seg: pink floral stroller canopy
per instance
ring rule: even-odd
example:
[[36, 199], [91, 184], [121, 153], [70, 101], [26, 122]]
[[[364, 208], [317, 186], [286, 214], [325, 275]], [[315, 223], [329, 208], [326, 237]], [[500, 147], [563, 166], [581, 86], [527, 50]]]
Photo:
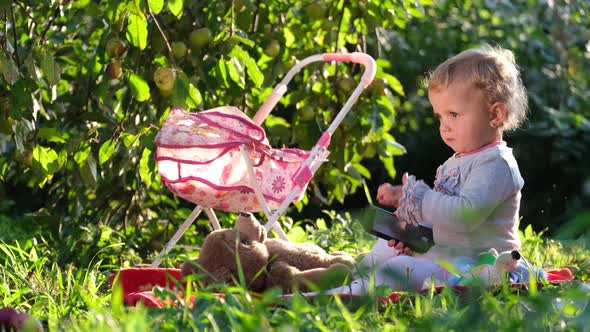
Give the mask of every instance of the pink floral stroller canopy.
[[[176, 195], [204, 207], [234, 212], [255, 212], [262, 211], [262, 207], [254, 191], [255, 184], [259, 186], [270, 209], [276, 209], [295, 185], [292, 178], [301, 165], [309, 157], [309, 152], [296, 149], [274, 149], [270, 147], [264, 131], [236, 107], [225, 106], [197, 113], [189, 113], [180, 108], [174, 107], [156, 138], [157, 149], [156, 158], [162, 181]], [[248, 162], [240, 151], [240, 147], [245, 148], [252, 164], [257, 184], [251, 183], [248, 174]], [[302, 186], [295, 200], [300, 200], [307, 186]]]

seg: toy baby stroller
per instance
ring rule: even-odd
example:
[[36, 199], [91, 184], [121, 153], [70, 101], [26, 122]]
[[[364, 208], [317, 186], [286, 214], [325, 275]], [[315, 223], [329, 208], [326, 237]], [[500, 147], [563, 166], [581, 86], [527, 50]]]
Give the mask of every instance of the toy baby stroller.
[[[164, 257], [203, 210], [207, 215], [214, 230], [221, 226], [212, 209], [218, 209], [230, 212], [264, 212], [268, 220], [264, 226], [268, 232], [272, 227], [280, 238], [288, 240], [286, 234], [276, 222], [292, 202], [301, 199], [309, 182], [315, 172], [326, 159], [329, 153], [327, 149], [332, 135], [361, 93], [371, 82], [375, 76], [376, 66], [374, 59], [366, 54], [357, 52], [348, 54], [329, 53], [309, 56], [291, 68], [251, 120], [236, 107], [224, 106], [197, 113], [188, 113], [179, 108], [173, 108], [156, 139], [157, 149], [155, 158], [163, 182], [175, 195], [198, 204], [160, 253], [159, 257], [152, 263], [152, 267], [158, 267]], [[291, 148], [277, 149], [271, 147], [260, 125], [287, 90], [287, 85], [296, 73], [308, 64], [319, 61], [328, 62], [332, 61], [357, 63], [366, 66], [361, 81], [335, 118], [310, 152]]]

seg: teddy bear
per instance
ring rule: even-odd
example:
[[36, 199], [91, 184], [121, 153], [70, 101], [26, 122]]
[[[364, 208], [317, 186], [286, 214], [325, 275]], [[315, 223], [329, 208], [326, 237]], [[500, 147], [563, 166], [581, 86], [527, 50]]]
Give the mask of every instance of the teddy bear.
[[266, 230], [251, 213], [239, 213], [234, 228], [216, 230], [208, 234], [204, 240], [198, 259], [184, 262], [181, 267], [182, 276], [199, 273], [203, 276], [199, 280], [205, 285], [222, 282], [229, 283], [239, 280], [239, 268], [241, 267], [247, 287], [251, 291], [260, 292], [277, 286], [285, 293], [291, 293], [294, 288], [303, 291], [309, 291], [308, 282], [317, 283], [329, 274], [343, 277], [348, 274], [356, 261], [351, 255], [341, 252], [326, 253], [321, 247], [310, 243], [295, 243], [275, 238], [267, 238]]
[[[459, 258], [454, 264], [460, 274], [451, 276], [445, 284], [438, 280], [434, 280], [435, 285], [447, 284], [452, 286], [463, 285], [475, 285], [483, 283], [485, 285], [492, 285], [497, 284], [506, 279], [506, 274], [515, 270], [520, 263], [521, 255], [517, 250], [506, 251], [499, 254], [496, 249], [492, 248], [491, 249], [478, 255], [476, 264], [474, 265], [472, 260], [467, 259], [466, 263]], [[426, 279], [422, 288], [426, 289], [432, 287], [432, 279]]]
[[484, 285], [493, 285], [499, 283], [506, 278], [506, 274], [512, 272], [518, 267], [521, 256], [517, 250], [507, 251], [500, 253], [498, 253], [496, 249], [492, 248], [486, 252], [480, 253], [477, 260], [477, 264], [473, 267], [468, 267], [467, 272], [460, 276], [457, 284], [462, 285], [471, 285], [482, 281]]
[[[474, 267], [470, 272], [473, 278], [479, 278], [487, 285], [491, 285], [500, 283], [504, 280], [506, 280], [506, 274], [512, 272], [518, 267], [521, 255], [517, 250], [507, 251], [499, 253], [493, 248], [487, 252], [494, 258], [488, 258], [488, 262]], [[480, 262], [481, 260], [481, 254], [480, 256]]]

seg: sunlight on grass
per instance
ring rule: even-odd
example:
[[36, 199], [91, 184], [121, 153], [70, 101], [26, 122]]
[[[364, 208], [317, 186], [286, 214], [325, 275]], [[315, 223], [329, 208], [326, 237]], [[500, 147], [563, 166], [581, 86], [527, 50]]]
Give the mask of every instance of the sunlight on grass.
[[[154, 287], [154, 293], [167, 303], [163, 309], [124, 306], [121, 295], [110, 287], [107, 276], [113, 272], [110, 266], [100, 264], [108, 251], [96, 255], [91, 266], [82, 268], [70, 265], [60, 266], [55, 262], [55, 254], [44, 242], [33, 239], [22, 244], [0, 243], [0, 250], [3, 267], [0, 271], [0, 297], [3, 307], [10, 306], [30, 314], [47, 324], [51, 331], [225, 331], [229, 330], [248, 331], [274, 330], [285, 331], [354, 331], [375, 330], [394, 331], [417, 330], [440, 331], [457, 330], [545, 330], [582, 329], [590, 323], [590, 313], [587, 305], [590, 298], [590, 287], [583, 283], [575, 282], [555, 286], [547, 284], [536, 291], [530, 288], [513, 288], [506, 284], [489, 289], [475, 287], [462, 295], [448, 288], [437, 294], [433, 289], [423, 294], [401, 293], [398, 303], [386, 300], [388, 292], [379, 291], [372, 285], [369, 295], [353, 299], [324, 296], [309, 299], [297, 295], [287, 300], [275, 289], [256, 295], [239, 286], [220, 285], [217, 290], [223, 295], [213, 295], [211, 287], [204, 288], [191, 281], [179, 298], [177, 291]], [[524, 246], [522, 251], [532, 264], [549, 268], [576, 265], [581, 268], [575, 275], [580, 279], [587, 280], [587, 251], [584, 241], [558, 241], [544, 238], [542, 233], [527, 228], [520, 233]], [[307, 235], [307, 240], [318, 243], [329, 250], [346, 250], [354, 254], [367, 250], [374, 240], [356, 227], [350, 216], [326, 212], [326, 219], [318, 223], [318, 227], [295, 223], [292, 227], [300, 227]]]

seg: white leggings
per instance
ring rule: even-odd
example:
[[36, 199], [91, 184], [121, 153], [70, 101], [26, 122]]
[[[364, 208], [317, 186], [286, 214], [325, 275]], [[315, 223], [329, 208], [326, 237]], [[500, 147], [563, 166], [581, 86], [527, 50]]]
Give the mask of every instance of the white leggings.
[[431, 278], [440, 281], [446, 281], [450, 274], [442, 267], [430, 259], [410, 256], [400, 255], [389, 259], [382, 265], [378, 267], [375, 276], [375, 285], [388, 285], [393, 291], [408, 290], [413, 290], [418, 291], [422, 289], [425, 281]]
[[369, 277], [374, 270], [375, 272], [375, 286], [389, 286], [393, 291], [410, 290], [420, 291], [423, 287], [424, 281], [433, 277], [438, 280], [442, 281], [446, 281], [450, 274], [442, 267], [432, 260], [427, 258], [399, 255], [397, 250], [388, 246], [385, 240], [379, 239], [371, 251], [358, 264], [359, 268], [354, 281], [349, 285], [336, 288], [323, 292], [329, 294], [363, 294], [368, 291]]
[[386, 241], [382, 239], [378, 239], [377, 243], [373, 247], [369, 254], [360, 261], [360, 266], [364, 265], [371, 270], [376, 270], [375, 279], [376, 286], [385, 285], [390, 287], [393, 291], [408, 290], [419, 290], [423, 288], [424, 281], [433, 277], [438, 280], [445, 281], [448, 279], [449, 273], [442, 267], [431, 259], [404, 255], [398, 255], [399, 251], [388, 246]]

